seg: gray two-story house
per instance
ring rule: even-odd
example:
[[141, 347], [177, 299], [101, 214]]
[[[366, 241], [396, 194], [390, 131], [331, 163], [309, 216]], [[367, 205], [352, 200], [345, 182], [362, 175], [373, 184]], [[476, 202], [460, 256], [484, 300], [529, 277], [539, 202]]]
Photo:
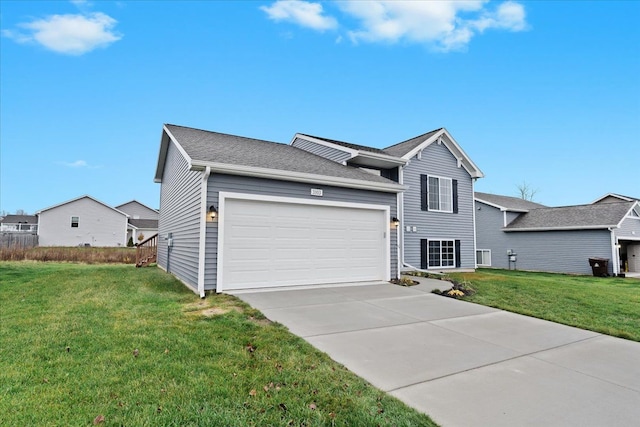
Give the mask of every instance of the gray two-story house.
[[444, 128], [439, 129], [384, 149], [379, 149], [301, 134], [297, 134], [289, 145], [173, 125], [164, 125], [155, 179], [161, 186], [159, 225], [158, 265], [173, 274], [202, 297], [207, 290], [228, 291], [252, 288], [376, 281], [387, 281], [397, 276], [402, 268], [421, 268], [436, 271], [475, 268], [473, 182], [483, 175]]

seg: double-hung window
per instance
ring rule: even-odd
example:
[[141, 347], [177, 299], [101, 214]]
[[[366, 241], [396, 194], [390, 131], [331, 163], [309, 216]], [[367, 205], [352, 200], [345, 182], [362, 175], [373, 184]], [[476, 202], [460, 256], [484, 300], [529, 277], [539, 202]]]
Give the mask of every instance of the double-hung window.
[[72, 216], [71, 219], [71, 227], [74, 228], [78, 228], [79, 224], [79, 217], [77, 216]]
[[430, 175], [421, 175], [421, 188], [422, 210], [429, 211], [451, 213], [458, 213], [458, 181], [454, 179]]
[[441, 240], [421, 239], [421, 268], [425, 269], [432, 268], [449, 268], [460, 267], [461, 262], [460, 257], [460, 240]]

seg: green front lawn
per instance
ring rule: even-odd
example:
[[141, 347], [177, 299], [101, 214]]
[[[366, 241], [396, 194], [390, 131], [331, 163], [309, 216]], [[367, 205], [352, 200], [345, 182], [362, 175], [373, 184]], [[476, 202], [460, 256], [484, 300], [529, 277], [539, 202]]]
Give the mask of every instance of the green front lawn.
[[473, 302], [598, 332], [633, 340], [640, 341], [640, 280], [628, 278], [604, 278], [585, 276], [576, 276], [559, 274], [487, 269], [480, 269], [476, 273], [454, 274], [449, 276], [459, 281], [467, 280], [478, 293], [463, 299]]
[[201, 300], [172, 277], [155, 268], [137, 269], [131, 266], [4, 262], [0, 267], [0, 424], [10, 426], [47, 425], [164, 426], [281, 426], [354, 425], [435, 426], [431, 420], [365, 382], [277, 324], [273, 324], [236, 298], [223, 295], [213, 295]]

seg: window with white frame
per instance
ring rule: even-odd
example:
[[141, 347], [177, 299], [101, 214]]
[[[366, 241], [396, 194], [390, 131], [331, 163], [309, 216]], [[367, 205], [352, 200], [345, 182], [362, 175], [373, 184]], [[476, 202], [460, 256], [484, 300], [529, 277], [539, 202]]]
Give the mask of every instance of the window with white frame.
[[428, 175], [428, 211], [453, 212], [453, 208], [452, 179], [448, 178], [434, 176]]
[[428, 240], [428, 267], [455, 267], [455, 244], [454, 240]]
[[478, 266], [491, 266], [491, 250], [485, 249], [477, 249], [476, 252], [476, 262]]
[[71, 227], [74, 228], [78, 228], [79, 226], [79, 217], [77, 216], [72, 216], [71, 219]]

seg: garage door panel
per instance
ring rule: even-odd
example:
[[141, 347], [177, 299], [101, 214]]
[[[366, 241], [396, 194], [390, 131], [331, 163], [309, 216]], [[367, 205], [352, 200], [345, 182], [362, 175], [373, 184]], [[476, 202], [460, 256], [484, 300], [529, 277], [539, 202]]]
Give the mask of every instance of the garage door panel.
[[376, 280], [385, 279], [387, 244], [384, 234], [388, 227], [385, 210], [274, 202], [268, 201], [231, 199], [225, 201], [224, 222], [220, 225], [224, 227], [222, 273], [222, 289], [234, 289]]

